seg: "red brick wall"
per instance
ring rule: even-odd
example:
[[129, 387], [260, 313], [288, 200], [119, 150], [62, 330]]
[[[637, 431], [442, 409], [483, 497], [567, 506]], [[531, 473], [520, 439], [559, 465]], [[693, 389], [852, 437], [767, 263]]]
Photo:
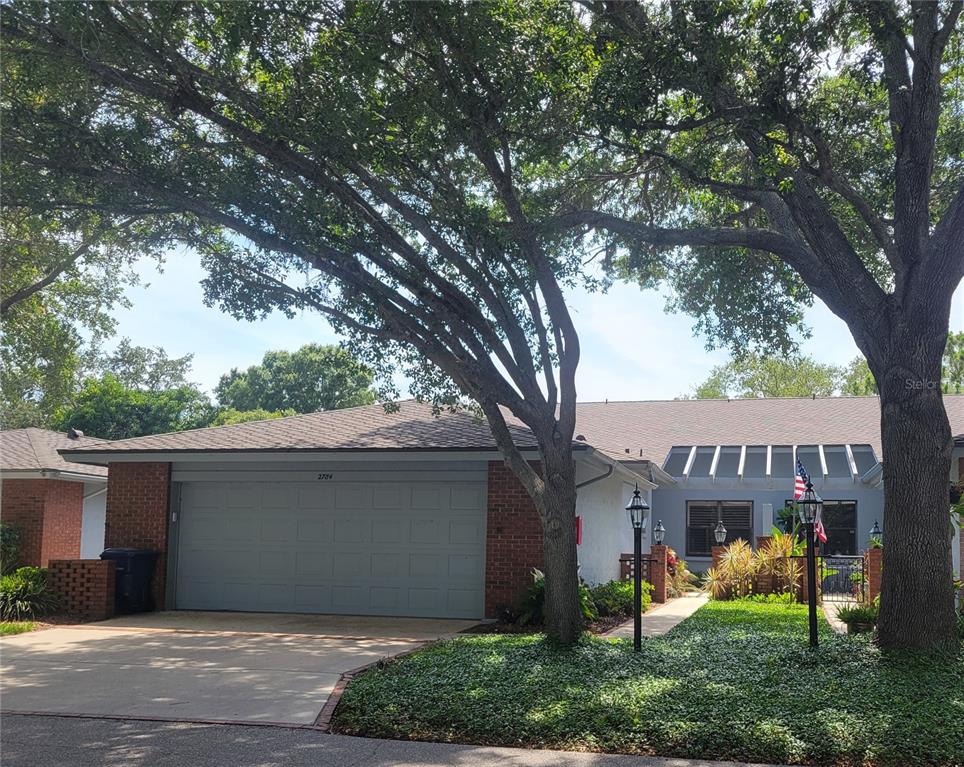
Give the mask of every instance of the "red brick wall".
[[3, 482], [0, 491], [0, 520], [21, 530], [20, 565], [46, 566], [48, 560], [79, 557], [83, 507], [84, 483], [49, 479], [8, 479]]
[[485, 616], [496, 619], [504, 608], [516, 606], [532, 581], [531, 568], [543, 568], [543, 536], [541, 522], [533, 502], [522, 485], [508, 467], [501, 462], [490, 462], [488, 468], [488, 495], [486, 543]]
[[57, 559], [71, 559], [80, 557], [81, 527], [82, 529], [84, 484], [80, 482], [55, 481], [51, 479], [48, 483], [44, 527], [43, 544], [41, 560], [45, 562]]
[[6, 479], [0, 486], [0, 518], [4, 523], [20, 530], [20, 542], [19, 565], [42, 566], [41, 560], [43, 544], [43, 521], [47, 490], [45, 485], [52, 480], [38, 479]]
[[110, 463], [106, 507], [105, 546], [109, 548], [118, 547], [148, 549], [160, 552], [155, 567], [152, 590], [156, 608], [163, 610], [165, 599], [170, 477], [170, 463]]
[[85, 621], [105, 620], [114, 614], [115, 579], [114, 562], [105, 560], [75, 560], [51, 560], [49, 564], [49, 576], [51, 588], [61, 598], [61, 612], [73, 618]]

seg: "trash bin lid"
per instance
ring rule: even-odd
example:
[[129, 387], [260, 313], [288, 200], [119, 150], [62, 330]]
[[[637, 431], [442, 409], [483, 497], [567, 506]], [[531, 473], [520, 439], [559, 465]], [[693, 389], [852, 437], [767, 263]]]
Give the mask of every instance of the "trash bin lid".
[[130, 548], [108, 548], [103, 551], [100, 556], [101, 559], [146, 558], [154, 558], [158, 556], [158, 552], [153, 550]]

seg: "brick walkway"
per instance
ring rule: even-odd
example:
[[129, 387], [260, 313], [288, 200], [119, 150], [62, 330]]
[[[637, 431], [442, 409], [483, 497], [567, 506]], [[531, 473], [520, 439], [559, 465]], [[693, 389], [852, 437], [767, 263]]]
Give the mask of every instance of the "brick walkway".
[[[674, 599], [643, 614], [642, 619], [642, 635], [647, 636], [658, 636], [666, 633], [680, 622], [694, 613], [708, 601], [707, 595], [700, 592], [688, 592], [684, 596]], [[633, 638], [633, 623], [631, 619], [604, 634], [603, 637], [618, 638]]]

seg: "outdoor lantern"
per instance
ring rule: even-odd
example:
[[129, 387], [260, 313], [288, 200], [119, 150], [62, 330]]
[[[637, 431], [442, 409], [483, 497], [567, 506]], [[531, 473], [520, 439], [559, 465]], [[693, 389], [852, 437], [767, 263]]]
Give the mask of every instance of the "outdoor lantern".
[[637, 484], [633, 493], [632, 499], [626, 509], [629, 515], [631, 523], [634, 529], [645, 529], [646, 520], [645, 513], [650, 507], [642, 497]]
[[823, 501], [815, 492], [812, 487], [812, 484], [808, 482], [804, 494], [797, 501], [797, 505], [801, 521], [805, 524], [814, 524], [816, 520]]
[[727, 531], [721, 520], [714, 530], [715, 539], [718, 545], [723, 545], [726, 539]]
[[882, 531], [876, 519], [873, 526], [870, 531], [870, 535], [871, 539], [878, 539], [882, 540]]
[[661, 520], [659, 520], [654, 528], [653, 532], [653, 536], [654, 540], [657, 545], [661, 545], [663, 542], [665, 536], [666, 530], [663, 525]]

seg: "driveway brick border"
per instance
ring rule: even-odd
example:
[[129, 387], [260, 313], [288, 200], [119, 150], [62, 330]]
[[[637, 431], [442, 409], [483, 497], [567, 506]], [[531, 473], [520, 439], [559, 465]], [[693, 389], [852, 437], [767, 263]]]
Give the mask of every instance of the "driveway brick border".
[[331, 723], [338, 705], [349, 684], [358, 676], [366, 671], [383, 663], [389, 663], [424, 649], [441, 641], [440, 639], [423, 642], [415, 647], [394, 655], [389, 656], [349, 670], [341, 674], [313, 724], [313, 728], [326, 733], [331, 733]]

